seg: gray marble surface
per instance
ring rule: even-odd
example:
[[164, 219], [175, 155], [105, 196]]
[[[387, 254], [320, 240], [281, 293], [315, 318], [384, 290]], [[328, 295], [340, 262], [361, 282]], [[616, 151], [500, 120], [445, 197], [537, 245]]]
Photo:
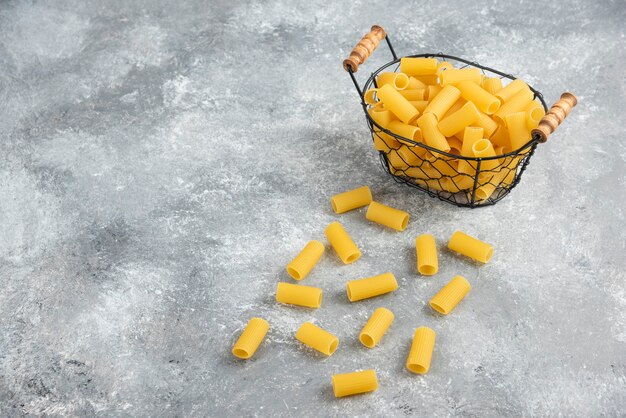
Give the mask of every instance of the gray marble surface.
[[[0, 14], [0, 414], [63, 416], [477, 416], [623, 416], [626, 408], [625, 163], [625, 2], [567, 2], [437, 2], [208, 1], [72, 1], [2, 2]], [[552, 102], [566, 89], [577, 93], [581, 102], [554, 137], [538, 149], [520, 185], [497, 206], [477, 210], [459, 209], [397, 184], [380, 170], [353, 87], [340, 62], [373, 22], [386, 26], [399, 54], [440, 51], [469, 58], [527, 79]], [[343, 266], [330, 250], [304, 283], [324, 288], [323, 308], [309, 311], [277, 305], [273, 300], [276, 282], [288, 280], [283, 267], [309, 239], [324, 239], [323, 228], [334, 219], [342, 221], [364, 253], [355, 265]], [[365, 221], [363, 209], [336, 217], [330, 210], [329, 196], [366, 183], [379, 201], [411, 212], [409, 229], [399, 234]], [[415, 326], [432, 326], [439, 333], [431, 370], [425, 377], [409, 374], [403, 366]], [[397, 293], [351, 305], [345, 296], [344, 281], [392, 270], [400, 284]], [[492, 262], [481, 267], [446, 251], [444, 243], [456, 228], [492, 242], [496, 250]], [[374, 367], [381, 389], [369, 395], [337, 400], [331, 394], [330, 375]], [[455, 274], [463, 274], [474, 285], [471, 293], [450, 317], [434, 316], [426, 301]], [[252, 360], [243, 363], [230, 356], [231, 346], [251, 316], [262, 316], [271, 322], [269, 335]], [[299, 345], [292, 336], [301, 323], [310, 320], [337, 334], [341, 341], [335, 355], [324, 359]], [[377, 349], [367, 350], [356, 341], [359, 328], [378, 305], [394, 310], [397, 319]], [[426, 231], [440, 242], [440, 273], [428, 279], [415, 274], [414, 237]], [[362, 68], [361, 77], [390, 58], [383, 48]]]

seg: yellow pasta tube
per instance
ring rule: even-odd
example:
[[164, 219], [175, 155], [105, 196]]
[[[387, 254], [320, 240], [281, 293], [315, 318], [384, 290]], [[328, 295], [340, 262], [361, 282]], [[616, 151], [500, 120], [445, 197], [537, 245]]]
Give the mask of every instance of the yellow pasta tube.
[[486, 138], [490, 138], [499, 126], [492, 118], [485, 114], [479, 111], [480, 117], [474, 124], [484, 129], [484, 134]]
[[[394, 120], [395, 118], [392, 112], [386, 109], [381, 108], [377, 107], [373, 107], [367, 110], [372, 119], [379, 125], [384, 128], [388, 126], [390, 122]], [[379, 130], [375, 125], [373, 129]]]
[[322, 289], [313, 287], [293, 284], [280, 282], [277, 287], [276, 296], [276, 301], [280, 303], [300, 306], [312, 308], [318, 308], [321, 306], [322, 298]]
[[508, 131], [506, 127], [502, 125], [499, 125], [494, 134], [490, 137], [490, 141], [497, 146], [501, 146], [506, 148], [510, 148], [510, 143]]
[[446, 61], [441, 61], [437, 66], [437, 72], [438, 74], [448, 69], [454, 68], [454, 67], [451, 63]]
[[526, 90], [531, 91], [527, 85], [523, 80], [519, 79], [515, 79], [506, 86], [497, 91], [494, 95], [500, 99], [503, 103], [508, 101], [516, 94], [522, 90]]
[[450, 151], [450, 146], [447, 141], [445, 136], [440, 132], [437, 126], [437, 118], [431, 113], [425, 113], [417, 120], [417, 124], [421, 131], [424, 140], [427, 145], [445, 152]]
[[406, 90], [402, 90], [398, 92], [409, 101], [420, 101], [424, 100], [425, 89], [408, 89]]
[[500, 169], [497, 173], [480, 173], [479, 178], [482, 184], [476, 189], [475, 195], [477, 199], [482, 201], [487, 199], [495, 192], [497, 188], [508, 173], [508, 170], [504, 169]]
[[[496, 156], [495, 151], [492, 144], [489, 140], [485, 139], [480, 140], [475, 142], [472, 147], [473, 156], [477, 158], [487, 158]], [[481, 163], [481, 170], [490, 170], [500, 165], [499, 159], [490, 159], [488, 160], [483, 160]]]
[[415, 78], [416, 78], [427, 85], [439, 85], [439, 81], [438, 74], [433, 74], [429, 75], [415, 76]]
[[343, 227], [339, 222], [333, 222], [328, 225], [325, 231], [325, 234], [331, 245], [345, 265], [350, 264], [358, 260], [361, 256], [361, 252]]
[[433, 329], [426, 327], [420, 327], [416, 329], [413, 339], [412, 345], [406, 363], [407, 369], [413, 373], [420, 374], [426, 374], [429, 370], [435, 343], [436, 335]]
[[[387, 144], [383, 138], [382, 140], [382, 132], [376, 132], [374, 136], [373, 143], [374, 141], [374, 148], [379, 151], [388, 152], [392, 150]], [[384, 134], [388, 137], [390, 136], [388, 135]]]
[[[446, 86], [433, 98], [429, 97], [430, 102], [424, 112], [433, 114], [436, 118], [438, 120], [442, 119], [443, 115], [449, 110], [460, 97], [460, 90], [453, 86]], [[447, 73], [452, 70], [446, 70], [445, 73]]]
[[460, 231], [456, 231], [449, 240], [448, 247], [451, 250], [469, 257], [477, 261], [484, 263], [489, 261], [493, 254], [493, 247], [486, 243], [468, 235]]
[[364, 99], [365, 103], [373, 106], [377, 104], [378, 102], [376, 99], [376, 93], [377, 89], [376, 88], [372, 88], [367, 90], [364, 95]]
[[467, 294], [470, 291], [471, 287], [469, 283], [464, 277], [457, 275], [436, 294], [429, 302], [431, 308], [441, 314], [446, 315], [450, 313], [456, 306]]
[[370, 204], [366, 213], [366, 219], [402, 232], [407, 227], [409, 219], [409, 215], [407, 212], [384, 205], [373, 200]]
[[495, 77], [493, 78], [485, 78], [482, 83], [482, 87], [488, 92], [493, 95], [502, 89], [502, 80], [499, 78]]
[[499, 108], [501, 104], [498, 98], [485, 90], [482, 87], [475, 83], [470, 81], [462, 81], [455, 86], [461, 91], [461, 97], [474, 103], [479, 110], [484, 113], [489, 115], [495, 113]]
[[413, 178], [422, 179], [436, 179], [441, 177], [441, 173], [435, 169], [425, 165], [427, 164], [422, 164], [421, 166], [411, 167], [405, 170], [405, 174]]
[[440, 84], [443, 88], [443, 86], [454, 85], [459, 83], [463, 81], [470, 81], [476, 83], [480, 85], [482, 78], [482, 74], [478, 68], [465, 68], [463, 69], [449, 69], [442, 72], [439, 76]]
[[517, 112], [508, 114], [505, 119], [508, 130], [510, 145], [512, 150], [517, 150], [519, 149], [531, 140], [531, 135], [526, 123], [526, 112]]
[[435, 58], [421, 58], [403, 57], [400, 61], [400, 71], [411, 76], [418, 76], [436, 74], [437, 70], [438, 63]]
[[[393, 121], [388, 125], [387, 129], [395, 134], [400, 136], [411, 140], [415, 142], [421, 142], [422, 138], [421, 129], [413, 125], [409, 125], [398, 121]], [[407, 141], [403, 141], [401, 138], [397, 140], [403, 143], [410, 145], [415, 145], [412, 143]]]
[[365, 370], [363, 371], [341, 374], [332, 375], [332, 384], [335, 397], [342, 397], [370, 392], [377, 390], [378, 386], [377, 376], [374, 370]]
[[483, 139], [484, 128], [476, 127], [465, 127], [463, 135], [463, 140], [461, 152], [462, 156], [470, 157], [474, 156], [472, 149], [474, 143], [482, 139]]
[[442, 119], [445, 118], [450, 115], [461, 109], [467, 102], [464, 98], [459, 98], [448, 110], [443, 116]]
[[460, 155], [461, 153], [462, 145], [462, 141], [455, 137], [449, 137], [451, 138], [447, 138], [447, 140], [451, 148], [450, 153], [455, 153], [453, 154]]
[[438, 258], [435, 238], [429, 234], [422, 234], [416, 238], [416, 245], [417, 267], [420, 274], [429, 276], [437, 273], [438, 269]]
[[395, 90], [403, 90], [407, 88], [409, 84], [409, 78], [406, 74], [393, 72], [383, 72], [378, 75], [376, 80], [377, 82], [378, 88], [388, 84], [392, 86]]
[[424, 95], [424, 99], [427, 100], [432, 101], [436, 96], [436, 95], [440, 93], [442, 89], [439, 85], [428, 85], [427, 89], [425, 91]]
[[474, 178], [464, 174], [460, 174], [452, 177], [446, 177], [442, 179], [443, 184], [446, 189], [451, 192], [454, 193], [471, 188], [474, 184], [475, 180]]
[[269, 330], [269, 323], [265, 320], [261, 318], [252, 318], [249, 322], [232, 349], [232, 355], [241, 359], [247, 359], [253, 356]]
[[381, 295], [394, 291], [399, 287], [394, 276], [391, 272], [387, 272], [380, 275], [362, 279], [354, 280], [347, 282], [346, 287], [348, 299], [353, 302]]
[[493, 118], [501, 124], [504, 124], [506, 115], [524, 110], [524, 109], [533, 99], [533, 93], [528, 89], [522, 89], [507, 101], [493, 114]]
[[387, 159], [392, 166], [396, 169], [400, 170], [404, 170], [408, 168], [409, 167], [408, 163], [404, 160], [398, 151], [399, 150], [393, 150], [386, 154]]
[[338, 194], [331, 197], [331, 205], [335, 213], [339, 214], [368, 205], [372, 200], [372, 195], [368, 186], [362, 186], [362, 187]]
[[419, 100], [421, 101], [410, 101], [411, 106], [412, 104], [421, 114], [425, 110], [428, 105], [428, 101], [424, 100]]
[[379, 88], [377, 92], [377, 96], [387, 109], [388, 109], [404, 123], [410, 124], [418, 117], [419, 113], [406, 99], [391, 86], [388, 84]]
[[438, 124], [439, 131], [445, 136], [451, 136], [457, 132], [461, 131], [466, 127], [478, 120], [480, 116], [478, 110], [472, 101], [468, 101], [457, 111], [441, 120]]
[[296, 339], [319, 352], [328, 356], [332, 355], [335, 351], [339, 343], [339, 339], [334, 335], [309, 322], [304, 322], [295, 334]]
[[389, 310], [385, 308], [379, 307], [374, 312], [365, 325], [359, 335], [360, 342], [365, 346], [369, 348], [374, 348], [378, 343], [389, 327], [394, 319], [394, 314]]
[[542, 105], [542, 104], [535, 100], [533, 100], [527, 105], [525, 109], [526, 115], [526, 122], [527, 128], [531, 131], [538, 126], [539, 122], [545, 115], [545, 110]]
[[457, 166], [458, 162], [454, 160], [446, 159], [442, 156], [436, 157], [431, 154], [432, 158], [430, 162], [431, 167], [436, 170], [443, 175], [448, 176], [452, 176], [457, 174]]
[[309, 241], [304, 248], [286, 267], [287, 273], [296, 280], [301, 280], [305, 278], [313, 268], [317, 262], [318, 262], [324, 251], [324, 245], [320, 242], [316, 240]]
[[410, 76], [409, 79], [409, 84], [407, 88], [408, 89], [426, 89], [428, 86], [428, 84], [414, 77]]
[[400, 148], [397, 151], [401, 158], [406, 162], [408, 166], [413, 166], [420, 165], [424, 161], [423, 158], [426, 152], [425, 148], [418, 146], [407, 146], [405, 145]]

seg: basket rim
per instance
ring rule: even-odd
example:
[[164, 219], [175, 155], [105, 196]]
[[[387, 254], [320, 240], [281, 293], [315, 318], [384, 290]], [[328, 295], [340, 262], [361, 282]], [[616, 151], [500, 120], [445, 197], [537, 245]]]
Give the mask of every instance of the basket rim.
[[[455, 159], [474, 161], [484, 161], [498, 159], [505, 157], [513, 157], [525, 154], [527, 149], [540, 142], [538, 136], [531, 138], [528, 143], [516, 150], [511, 151], [507, 153], [488, 157], [470, 157], [453, 154], [431, 147], [424, 143], [415, 141], [392, 132], [383, 127], [373, 120], [368, 111], [368, 106], [365, 102], [364, 98], [365, 92], [370, 89], [373, 84], [376, 77], [381, 71], [399, 63], [402, 57], [399, 57], [384, 64], [371, 74], [364, 85], [361, 96], [361, 104], [367, 119], [370, 124], [375, 126], [385, 133], [403, 142], [407, 142], [426, 149]], [[512, 80], [516, 79], [515, 75], [508, 74], [463, 58], [441, 53], [424, 53], [422, 54], [409, 55], [403, 56], [408, 58], [427, 57], [425, 58], [436, 57], [450, 59], [465, 63], [465, 67], [469, 66], [473, 66], [482, 70], [483, 72], [488, 71]], [[530, 85], [527, 85], [534, 94], [533, 100], [538, 97], [546, 113], [548, 109], [542, 94]]]

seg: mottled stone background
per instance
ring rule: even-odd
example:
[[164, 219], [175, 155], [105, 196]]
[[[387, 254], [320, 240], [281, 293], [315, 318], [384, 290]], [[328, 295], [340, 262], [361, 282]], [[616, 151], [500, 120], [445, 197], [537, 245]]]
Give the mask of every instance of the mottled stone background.
[[[625, 1], [519, 2], [433, 2], [215, 1], [71, 1], [2, 2], [0, 15], [0, 415], [101, 416], [540, 416], [623, 417], [626, 407], [625, 165]], [[386, 26], [399, 54], [440, 51], [469, 58], [525, 78], [553, 102], [567, 88], [579, 95], [580, 104], [550, 141], [539, 147], [519, 187], [497, 206], [478, 210], [459, 209], [396, 183], [380, 170], [353, 87], [340, 62], [373, 22]], [[323, 239], [324, 225], [339, 218], [364, 252], [360, 262], [344, 267], [330, 250], [305, 283], [325, 289], [323, 308], [314, 311], [278, 306], [273, 300], [276, 283], [287, 278], [283, 267], [310, 238]], [[327, 202], [332, 194], [365, 184], [370, 185], [377, 200], [409, 211], [412, 217], [405, 233], [395, 233], [365, 221], [363, 209], [336, 217]], [[344, 281], [390, 270], [397, 276], [401, 288], [391, 295], [350, 305], [345, 296]], [[408, 373], [403, 366], [415, 326], [429, 325], [439, 333], [430, 374], [421, 377]], [[374, 394], [338, 400], [331, 395], [331, 374], [375, 367], [381, 388]], [[456, 273], [466, 276], [474, 286], [469, 296], [450, 317], [432, 316], [426, 300]], [[445, 241], [457, 227], [495, 244], [493, 261], [481, 267], [445, 250]], [[235, 361], [229, 350], [248, 319], [256, 314], [270, 320], [271, 330], [252, 361]], [[340, 336], [339, 350], [325, 359], [294, 342], [296, 328], [309, 319]], [[357, 332], [377, 305], [394, 310], [397, 319], [379, 347], [370, 351], [357, 343]], [[425, 231], [434, 234], [441, 246], [440, 273], [430, 279], [415, 273], [414, 238]], [[361, 78], [390, 58], [382, 47], [359, 74]]]

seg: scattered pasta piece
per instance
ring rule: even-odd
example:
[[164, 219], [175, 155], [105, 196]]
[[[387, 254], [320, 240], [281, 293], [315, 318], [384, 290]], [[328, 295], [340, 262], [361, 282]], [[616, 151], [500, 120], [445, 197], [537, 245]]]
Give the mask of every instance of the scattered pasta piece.
[[409, 215], [407, 212], [384, 205], [374, 201], [373, 200], [370, 204], [366, 213], [366, 218], [369, 220], [399, 231], [405, 230], [408, 224], [409, 219]]
[[339, 339], [336, 336], [309, 322], [305, 322], [297, 331], [295, 337], [304, 344], [328, 356], [332, 355], [335, 351], [339, 343]]
[[313, 287], [280, 282], [277, 286], [276, 297], [276, 301], [280, 303], [300, 306], [312, 308], [318, 308], [321, 306], [322, 298], [322, 289]]
[[346, 287], [348, 299], [353, 302], [381, 295], [394, 291], [399, 287], [393, 274], [389, 272], [380, 275], [371, 277], [347, 282]]
[[433, 275], [437, 273], [438, 269], [438, 258], [435, 238], [429, 234], [422, 234], [416, 238], [416, 244], [417, 266], [419, 273], [423, 275]]
[[429, 370], [436, 337], [435, 331], [427, 327], [418, 327], [415, 332], [412, 344], [406, 364], [407, 369], [412, 372], [418, 374], [426, 374]]
[[356, 189], [335, 195], [331, 197], [331, 205], [335, 213], [339, 214], [368, 205], [372, 200], [372, 195], [368, 186], [363, 186]]
[[390, 310], [381, 307], [376, 309], [363, 328], [359, 335], [360, 342], [365, 346], [369, 348], [374, 348], [378, 343], [389, 327], [394, 319], [394, 314]]
[[449, 240], [448, 247], [451, 250], [469, 257], [477, 261], [484, 263], [488, 262], [491, 258], [493, 254], [493, 247], [486, 243], [468, 235], [460, 231], [456, 231]]
[[334, 249], [344, 264], [350, 264], [358, 260], [361, 256], [361, 252], [342, 226], [339, 222], [333, 222], [325, 229], [325, 234]]
[[269, 324], [265, 319], [255, 317], [251, 319], [235, 344], [232, 349], [232, 355], [241, 359], [248, 359], [253, 356], [269, 330]]
[[321, 257], [324, 251], [324, 245], [320, 242], [316, 240], [311, 240], [304, 248], [286, 267], [287, 273], [296, 280], [302, 280], [307, 276]]
[[377, 376], [374, 370], [365, 370], [363, 371], [341, 374], [332, 375], [332, 384], [335, 397], [341, 397], [364, 393], [371, 392], [377, 390], [378, 386]]
[[433, 309], [441, 314], [446, 315], [450, 313], [456, 306], [467, 294], [471, 289], [469, 282], [464, 277], [457, 275], [447, 284], [430, 300], [429, 304]]

